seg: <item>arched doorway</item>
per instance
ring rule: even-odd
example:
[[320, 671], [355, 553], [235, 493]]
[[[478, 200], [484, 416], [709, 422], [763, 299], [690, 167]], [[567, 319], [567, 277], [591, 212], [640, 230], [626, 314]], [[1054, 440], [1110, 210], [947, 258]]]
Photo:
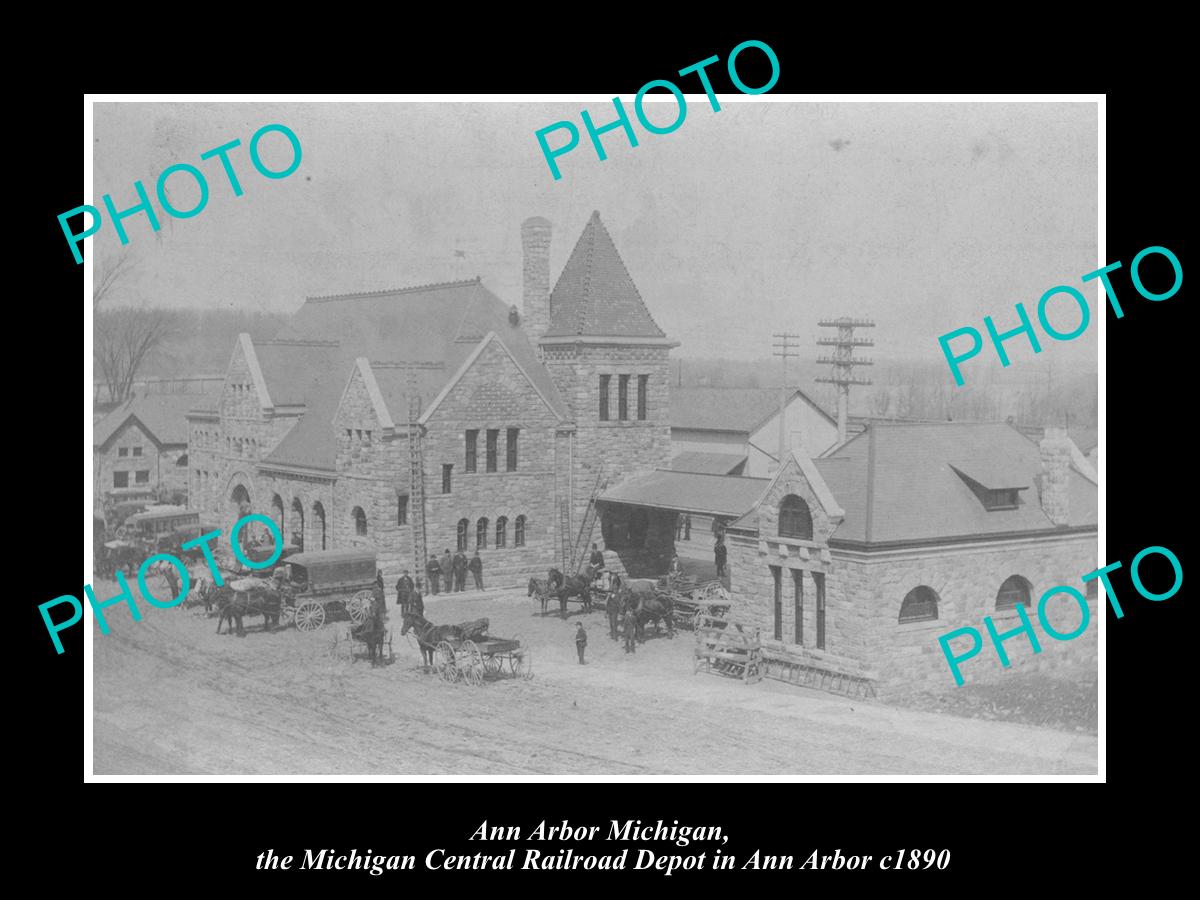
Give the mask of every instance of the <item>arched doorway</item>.
[[316, 501], [313, 506], [313, 535], [312, 537], [314, 544], [313, 550], [318, 548], [314, 545], [319, 541], [319, 549], [323, 550], [327, 549], [327, 537], [326, 516], [324, 506], [320, 501]]
[[[242, 482], [234, 482], [230, 492], [228, 502], [228, 510], [230, 517], [230, 526], [228, 532], [232, 538], [233, 527], [241, 518], [253, 512], [251, 497], [247, 487]], [[238, 540], [243, 553], [247, 553], [252, 544], [258, 529], [262, 527], [260, 523], [253, 522], [240, 529]]]

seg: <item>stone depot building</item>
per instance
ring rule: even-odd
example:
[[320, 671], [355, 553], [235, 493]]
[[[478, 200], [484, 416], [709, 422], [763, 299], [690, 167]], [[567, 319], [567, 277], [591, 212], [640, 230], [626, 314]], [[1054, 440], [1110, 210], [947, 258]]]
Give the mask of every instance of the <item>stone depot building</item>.
[[[865, 674], [883, 691], [955, 686], [937, 637], [965, 625], [984, 634], [984, 650], [961, 667], [966, 682], [995, 679], [1002, 671], [982, 621], [990, 615], [1000, 635], [1021, 625], [1017, 605], [1025, 607], [1043, 649], [1036, 655], [1027, 637], [1019, 635], [1004, 643], [1014, 669], [1096, 666], [1097, 582], [1081, 583], [1081, 576], [1097, 568], [1097, 487], [1093, 470], [1063, 430], [1049, 429], [1039, 443], [1004, 423], [938, 423], [892, 424], [873, 422], [860, 434], [814, 459], [794, 451], [771, 479], [659, 471], [630, 479], [606, 494], [602, 505], [642, 511], [651, 533], [646, 544], [670, 552], [672, 520], [665, 511], [710, 515], [725, 521], [733, 619], [760, 632], [765, 644], [783, 649], [818, 668]], [[1037, 604], [1045, 590], [1067, 584], [1084, 593], [1091, 622], [1086, 632], [1070, 642], [1054, 641], [1038, 625]], [[1078, 628], [1083, 613], [1069, 596], [1059, 596], [1047, 604], [1048, 621], [1061, 634]], [[964, 654], [970, 642], [965, 637], [952, 644], [952, 653]]]
[[[447, 549], [481, 553], [487, 586], [517, 586], [600, 541], [611, 567], [635, 576], [662, 575], [670, 562], [679, 515], [709, 516], [725, 525], [733, 616], [771, 643], [821, 666], [863, 671], [882, 689], [954, 686], [937, 636], [992, 616], [1000, 632], [1018, 626], [1018, 604], [1036, 621], [1037, 600], [1050, 586], [1074, 585], [1097, 566], [1097, 496], [1095, 474], [1066, 434], [1050, 429], [1039, 443], [1004, 423], [879, 423], [814, 458], [794, 449], [770, 479], [672, 470], [669, 350], [675, 345], [655, 322], [597, 212], [592, 214], [552, 288], [549, 260], [551, 223], [538, 217], [522, 223], [523, 308], [494, 296], [481, 279], [308, 299], [274, 340], [237, 339], [223, 386], [211, 406], [188, 412], [189, 505], [226, 534], [245, 508], [274, 518], [287, 540], [308, 550], [360, 548], [375, 550], [389, 592], [403, 568], [423, 577], [425, 560]], [[1081, 638], [1060, 644], [1039, 631], [1043, 651], [1035, 656], [1025, 636], [1006, 643], [1015, 668], [1095, 664], [1095, 621]], [[968, 682], [998, 675], [995, 653], [989, 646], [962, 667]], [[1052, 605], [1051, 621], [1064, 633], [1079, 624], [1078, 607], [1060, 596]], [[1086, 601], [1096, 619], [1095, 582], [1090, 582]]]
[[271, 516], [280, 524], [286, 540], [309, 550], [361, 547], [376, 550], [389, 590], [405, 567], [423, 576], [422, 553], [441, 555], [446, 548], [481, 553], [485, 584], [515, 584], [560, 562], [576, 544], [599, 477], [613, 485], [635, 472], [667, 465], [671, 456], [667, 393], [670, 341], [653, 320], [598, 213], [592, 214], [552, 289], [549, 262], [551, 224], [540, 217], [523, 222], [523, 309], [504, 303], [479, 279], [370, 293], [309, 298], [274, 340], [256, 342], [241, 334], [233, 351], [224, 385], [212, 407], [189, 413], [190, 498], [205, 522], [227, 533], [243, 508]]

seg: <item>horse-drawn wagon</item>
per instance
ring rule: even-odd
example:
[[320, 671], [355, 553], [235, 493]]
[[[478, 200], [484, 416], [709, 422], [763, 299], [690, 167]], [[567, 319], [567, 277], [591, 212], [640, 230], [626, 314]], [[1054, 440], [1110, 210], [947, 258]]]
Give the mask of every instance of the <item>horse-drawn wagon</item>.
[[500, 638], [488, 634], [489, 621], [485, 618], [456, 625], [437, 626], [415, 613], [409, 613], [404, 616], [402, 635], [412, 632], [422, 653], [426, 671], [434, 671], [445, 681], [481, 685], [487, 677], [499, 676], [506, 667], [512, 675], [528, 679], [532, 677], [532, 655], [528, 647], [522, 647], [520, 638]]
[[377, 568], [376, 554], [372, 551], [356, 550], [330, 550], [294, 553], [280, 567], [284, 573], [278, 582], [284, 598], [283, 617], [293, 619], [298, 630], [305, 632], [316, 631], [324, 625], [328, 614], [344, 611], [355, 625], [362, 625], [371, 611]]
[[486, 676], [496, 676], [502, 673], [506, 667], [512, 675], [528, 679], [532, 677], [532, 662], [530, 650], [522, 647], [519, 639], [509, 639], [486, 636], [480, 640], [463, 639], [459, 640], [451, 639], [440, 641], [435, 648], [435, 666], [441, 678], [447, 682], [461, 681], [474, 685], [482, 684]]

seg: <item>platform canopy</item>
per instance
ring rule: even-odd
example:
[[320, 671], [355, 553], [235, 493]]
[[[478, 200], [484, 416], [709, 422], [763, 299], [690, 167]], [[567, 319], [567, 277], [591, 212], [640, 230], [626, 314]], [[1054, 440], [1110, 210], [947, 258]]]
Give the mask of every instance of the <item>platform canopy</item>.
[[717, 475], [657, 469], [652, 472], [631, 478], [608, 490], [597, 498], [598, 503], [619, 504], [708, 516], [739, 517], [754, 507], [769, 483], [769, 479], [724, 475]]

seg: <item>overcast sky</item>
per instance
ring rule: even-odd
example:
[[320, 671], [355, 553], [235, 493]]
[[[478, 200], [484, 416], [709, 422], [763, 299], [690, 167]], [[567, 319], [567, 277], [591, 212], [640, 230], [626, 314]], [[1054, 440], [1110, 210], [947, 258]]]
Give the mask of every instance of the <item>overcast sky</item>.
[[[306, 296], [372, 290], [476, 276], [505, 301], [521, 303], [520, 221], [535, 214], [552, 221], [551, 276], [555, 280], [593, 208], [599, 210], [652, 314], [687, 356], [760, 357], [770, 352], [771, 331], [796, 331], [815, 357], [818, 318], [846, 314], [875, 318], [876, 355], [940, 359], [936, 336], [992, 313], [1001, 327], [1017, 324], [1013, 304], [1023, 299], [1032, 316], [1041, 293], [1106, 263], [1097, 258], [1097, 118], [1094, 104], [822, 104], [726, 101], [716, 114], [702, 95], [689, 99], [687, 119], [675, 133], [657, 136], [637, 128], [640, 146], [631, 149], [619, 129], [602, 137], [610, 158], [598, 161], [584, 132], [577, 150], [559, 158], [563, 179], [554, 181], [535, 140], [534, 131], [563, 118], [580, 125], [579, 110], [588, 107], [597, 125], [612, 120], [610, 103], [201, 104], [105, 103], [94, 106], [95, 198], [111, 192], [118, 209], [136, 204], [132, 183], [140, 178], [152, 196], [158, 173], [178, 161], [196, 165], [209, 176], [210, 200], [199, 216], [176, 221], [162, 214], [163, 230], [154, 236], [142, 215], [125, 221], [131, 243], [122, 248], [108, 222], [94, 241], [101, 258], [119, 253], [137, 256], [137, 276], [126, 285], [125, 301], [167, 306], [295, 310]], [[246, 152], [251, 134], [269, 122], [295, 130], [303, 146], [303, 163], [286, 179], [268, 180], [253, 170]], [[246, 193], [234, 198], [216, 159], [201, 163], [199, 154], [235, 138], [243, 144], [230, 155]], [[1095, 317], [1083, 339], [1050, 347], [1063, 363], [1095, 360]], [[174, 175], [169, 196], [182, 209], [196, 198], [187, 176]], [[286, 141], [276, 134], [263, 142], [265, 157], [287, 162]], [[1064, 309], [1054, 320], [1066, 331], [1078, 322]], [[654, 121], [668, 122], [673, 104], [650, 112]], [[1095, 282], [1086, 291], [1095, 313]], [[1027, 345], [1013, 360], [1032, 358]]]

